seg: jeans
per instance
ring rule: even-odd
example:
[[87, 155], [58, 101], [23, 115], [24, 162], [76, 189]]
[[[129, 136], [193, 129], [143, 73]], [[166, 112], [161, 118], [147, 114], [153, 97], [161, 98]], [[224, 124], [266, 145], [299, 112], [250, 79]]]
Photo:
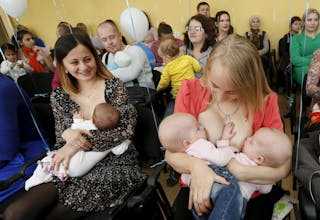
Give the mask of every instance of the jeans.
[[211, 193], [210, 197], [213, 204], [213, 208], [210, 213], [206, 214], [205, 213], [201, 216], [198, 216], [193, 207], [193, 215], [196, 220], [238, 220], [243, 219], [245, 212], [246, 200], [242, 196], [239, 186], [236, 179], [233, 176], [225, 167], [220, 167], [213, 165], [209, 165], [210, 168], [213, 169], [216, 174], [220, 176], [225, 178], [231, 185], [225, 185], [217, 183], [213, 184]]

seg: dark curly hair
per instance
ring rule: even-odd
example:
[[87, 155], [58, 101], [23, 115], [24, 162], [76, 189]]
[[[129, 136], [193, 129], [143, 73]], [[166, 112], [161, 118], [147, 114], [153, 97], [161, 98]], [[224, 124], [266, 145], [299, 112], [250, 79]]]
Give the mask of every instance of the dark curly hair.
[[[207, 50], [209, 46], [213, 46], [214, 45], [216, 41], [215, 40], [216, 36], [215, 32], [215, 28], [212, 21], [208, 18], [203, 15], [198, 14], [193, 16], [189, 19], [189, 20], [186, 25], [187, 28], [193, 19], [201, 23], [203, 29], [207, 36], [203, 45], [200, 52], [203, 52]], [[187, 31], [184, 34], [184, 44], [186, 45], [187, 49], [193, 49], [193, 46], [189, 39]]]

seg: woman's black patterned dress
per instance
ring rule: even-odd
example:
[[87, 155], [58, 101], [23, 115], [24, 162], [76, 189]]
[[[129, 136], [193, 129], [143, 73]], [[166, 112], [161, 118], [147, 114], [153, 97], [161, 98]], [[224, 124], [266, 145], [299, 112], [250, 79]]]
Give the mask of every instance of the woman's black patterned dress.
[[[142, 182], [147, 177], [141, 171], [137, 164], [137, 153], [135, 147], [131, 144], [126, 152], [119, 156], [109, 153], [106, 157], [96, 164], [94, 168], [85, 175], [81, 177], [69, 178], [65, 183], [56, 178], [54, 179], [54, 183], [58, 189], [59, 195], [59, 201], [63, 203], [66, 207], [79, 211], [101, 211], [108, 207], [114, 206], [123, 202], [123, 198], [134, 188]], [[118, 110], [120, 114], [120, 121], [118, 127], [105, 131], [98, 131], [100, 130], [91, 131], [93, 137], [86, 137], [88, 141], [92, 144], [92, 151], [104, 151], [117, 145], [127, 139], [131, 139], [134, 133], [134, 129], [136, 124], [137, 113], [133, 105], [129, 104], [126, 90], [119, 79], [114, 78], [110, 79], [106, 79], [105, 100]], [[62, 88], [58, 88], [51, 94], [51, 103], [55, 119], [56, 139], [59, 148], [64, 146], [65, 142], [62, 138], [63, 131], [71, 127], [74, 112], [79, 109], [78, 104], [71, 100]]]

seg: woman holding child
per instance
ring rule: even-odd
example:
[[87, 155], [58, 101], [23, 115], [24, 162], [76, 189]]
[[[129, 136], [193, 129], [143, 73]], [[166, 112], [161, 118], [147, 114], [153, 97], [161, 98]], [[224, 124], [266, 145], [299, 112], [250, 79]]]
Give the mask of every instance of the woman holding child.
[[[69, 34], [59, 38], [55, 46], [55, 56], [62, 86], [54, 90], [51, 97], [53, 111], [55, 118], [58, 150], [53, 160], [56, 171], [62, 163], [66, 168], [72, 156], [77, 152], [81, 150], [104, 151], [110, 149], [133, 136], [137, 114], [135, 108], [129, 103], [125, 88], [120, 80], [114, 77], [106, 70], [90, 40], [87, 36], [79, 34]], [[69, 178], [65, 183], [55, 178], [52, 183], [47, 183], [34, 187], [19, 200], [8, 208], [5, 213], [5, 219], [37, 219], [46, 210], [50, 211], [46, 215], [47, 219], [76, 219], [84, 216], [91, 212], [97, 212], [122, 203], [125, 196], [145, 179], [145, 175], [141, 173], [136, 160], [137, 153], [132, 143], [123, 154], [119, 156], [109, 154], [99, 162], [85, 175], [81, 177]], [[106, 102], [117, 109], [120, 114], [120, 120], [117, 127], [105, 131], [97, 130], [93, 131], [75, 130], [70, 128], [73, 121], [73, 113], [80, 111], [84, 119], [88, 120], [92, 119], [93, 110], [96, 104]]]
[[[206, 128], [209, 140], [214, 144], [220, 137], [224, 124], [230, 121], [234, 122], [235, 135], [231, 140], [230, 144], [240, 149], [247, 137], [256, 132], [256, 130], [262, 127], [271, 127], [283, 131], [276, 94], [272, 92], [268, 85], [263, 71], [263, 67], [258, 53], [254, 45], [244, 38], [233, 34], [222, 41], [216, 44], [205, 66], [203, 75], [201, 79], [187, 80], [183, 82], [176, 99], [175, 112], [186, 112], [194, 115], [199, 121]], [[212, 184], [215, 182], [226, 184], [226, 180], [216, 174], [202, 161], [194, 157], [191, 157], [184, 153], [173, 153], [167, 150], [166, 159], [170, 165], [179, 172], [184, 173], [189, 173], [191, 176], [191, 181], [189, 199], [189, 208], [194, 207], [199, 215], [208, 212], [212, 207], [209, 197]], [[290, 170], [291, 162], [288, 161], [283, 165], [277, 168], [272, 168], [263, 166], [249, 167], [232, 160], [228, 165], [229, 171], [239, 180], [253, 183], [264, 184], [268, 184], [273, 183], [285, 177]], [[271, 219], [272, 210], [274, 201], [269, 201], [269, 212], [265, 213], [261, 212], [259, 218]], [[213, 122], [212, 118], [218, 118], [219, 120]], [[177, 207], [181, 204], [176, 200]], [[259, 209], [255, 205], [253, 209]], [[249, 220], [251, 216], [246, 216]]]

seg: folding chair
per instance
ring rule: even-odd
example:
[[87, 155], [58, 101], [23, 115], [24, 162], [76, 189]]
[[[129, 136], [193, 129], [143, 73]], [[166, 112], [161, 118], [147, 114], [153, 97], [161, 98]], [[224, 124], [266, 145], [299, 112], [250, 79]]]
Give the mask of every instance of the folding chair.
[[320, 130], [312, 133], [309, 138], [301, 139], [299, 149], [297, 149], [297, 170], [295, 170], [294, 175], [297, 178], [299, 187], [298, 197], [299, 199], [299, 205], [302, 219], [315, 220], [320, 218], [320, 187], [319, 189], [320, 181], [320, 168], [319, 159], [320, 153], [319, 136]]

